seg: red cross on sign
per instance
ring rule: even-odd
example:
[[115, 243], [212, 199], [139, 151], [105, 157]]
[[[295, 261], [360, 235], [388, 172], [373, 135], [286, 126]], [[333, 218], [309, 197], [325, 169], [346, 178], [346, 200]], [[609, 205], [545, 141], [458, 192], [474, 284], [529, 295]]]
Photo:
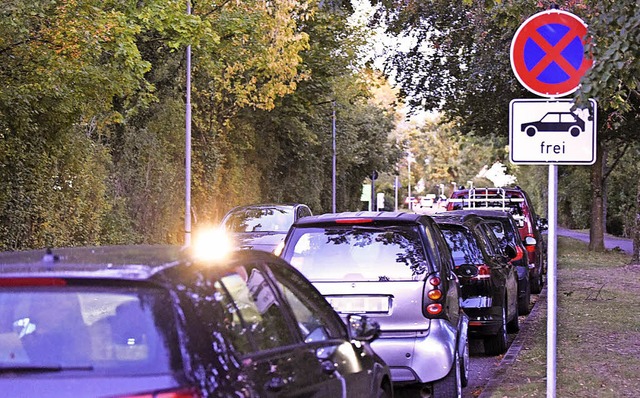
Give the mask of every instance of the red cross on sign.
[[579, 87], [580, 79], [593, 64], [592, 60], [584, 56], [584, 47], [587, 28], [581, 19], [570, 13], [558, 10], [550, 10], [533, 15], [522, 24], [516, 32], [512, 41], [510, 54], [512, 68], [516, 76], [522, 85], [533, 93], [545, 97], [561, 97], [572, 93]]

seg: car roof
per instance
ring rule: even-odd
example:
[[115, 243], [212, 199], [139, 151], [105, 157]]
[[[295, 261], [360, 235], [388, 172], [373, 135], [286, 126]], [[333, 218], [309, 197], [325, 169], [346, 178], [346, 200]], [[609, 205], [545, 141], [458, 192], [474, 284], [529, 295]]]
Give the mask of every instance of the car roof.
[[470, 225], [474, 225], [484, 220], [479, 216], [471, 212], [456, 212], [450, 211], [452, 212], [447, 212], [435, 213], [433, 219], [438, 224], [447, 224]]
[[324, 224], [332, 224], [340, 220], [345, 224], [357, 224], [367, 220], [374, 222], [395, 223], [416, 223], [431, 217], [423, 214], [405, 212], [385, 212], [362, 211], [358, 212], [326, 213], [325, 214], [310, 216], [299, 219], [294, 224], [294, 226], [306, 226]]
[[176, 265], [184, 258], [185, 252], [180, 246], [166, 245], [115, 245], [109, 246], [75, 247], [24, 251], [4, 252], [0, 253], [0, 277], [30, 276], [45, 277], [76, 277], [109, 278], [135, 280], [144, 280], [149, 278], [160, 270]]
[[455, 210], [449, 211], [445, 213], [437, 213], [440, 214], [461, 215], [472, 214], [479, 216], [483, 218], [499, 218], [503, 219], [514, 218], [509, 212], [501, 210], [477, 209], [463, 209], [461, 210]]
[[242, 205], [234, 207], [227, 212], [228, 213], [235, 211], [247, 209], [262, 208], [294, 208], [302, 206], [308, 207], [307, 205], [300, 203], [259, 203], [253, 204]]

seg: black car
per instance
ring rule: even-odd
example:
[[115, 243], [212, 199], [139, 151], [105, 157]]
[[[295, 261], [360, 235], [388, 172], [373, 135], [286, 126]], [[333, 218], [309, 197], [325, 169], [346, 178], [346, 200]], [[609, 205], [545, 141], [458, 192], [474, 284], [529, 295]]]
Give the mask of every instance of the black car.
[[517, 185], [513, 187], [461, 189], [452, 193], [447, 205], [447, 211], [464, 209], [477, 210], [498, 210], [512, 214], [516, 222], [520, 233], [521, 239], [526, 245], [528, 261], [530, 268], [529, 277], [531, 293], [539, 294], [543, 288], [547, 262], [546, 255], [546, 243], [541, 232], [547, 229], [547, 220], [538, 216], [527, 192]]
[[380, 327], [363, 317], [349, 317], [347, 326], [318, 292], [301, 274], [281, 259], [267, 253], [248, 250], [232, 253], [225, 261], [211, 262], [197, 259], [189, 253], [171, 245], [80, 248], [0, 254], [0, 391], [7, 397], [165, 397], [169, 398], [206, 397], [266, 397], [309, 396], [318, 397], [393, 396], [388, 368], [370, 348], [368, 342], [376, 337]]
[[519, 331], [517, 274], [514, 266], [508, 261], [516, 255], [514, 247], [508, 246], [507, 253], [503, 252], [488, 223], [480, 217], [471, 214], [454, 216], [448, 213], [437, 213], [434, 219], [441, 229], [450, 248], [462, 290], [462, 308], [469, 317], [469, 337], [481, 337], [484, 341], [485, 354], [494, 355], [505, 353], [507, 347], [507, 333]]
[[220, 225], [225, 230], [233, 236], [233, 244], [242, 249], [252, 249], [273, 252], [282, 242], [291, 225], [298, 219], [312, 215], [310, 208], [306, 205], [298, 203], [274, 204], [254, 204], [235, 207], [228, 211], [223, 218]]
[[461, 215], [474, 214], [479, 216], [486, 220], [491, 227], [503, 251], [507, 251], [507, 246], [511, 245], [516, 251], [516, 256], [508, 261], [516, 267], [518, 278], [518, 311], [520, 315], [527, 315], [530, 311], [530, 302], [531, 286], [529, 278], [530, 276], [530, 269], [534, 268], [533, 264], [529, 264], [527, 253], [527, 246], [521, 239], [516, 221], [510, 213], [497, 210], [458, 210], [446, 213], [450, 215]]

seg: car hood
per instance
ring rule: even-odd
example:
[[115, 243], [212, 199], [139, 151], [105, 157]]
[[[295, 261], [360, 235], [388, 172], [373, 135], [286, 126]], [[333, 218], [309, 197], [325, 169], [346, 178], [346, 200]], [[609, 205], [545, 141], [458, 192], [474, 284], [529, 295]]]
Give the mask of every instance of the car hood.
[[284, 240], [286, 233], [276, 232], [251, 232], [247, 233], [236, 233], [233, 235], [234, 245], [242, 249], [251, 249], [272, 252], [278, 245], [278, 244]]

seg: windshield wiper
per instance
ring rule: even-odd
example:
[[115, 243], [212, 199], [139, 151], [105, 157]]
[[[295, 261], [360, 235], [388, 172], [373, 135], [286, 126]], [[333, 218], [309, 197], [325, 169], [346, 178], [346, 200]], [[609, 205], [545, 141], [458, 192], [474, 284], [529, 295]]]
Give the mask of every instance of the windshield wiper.
[[10, 365], [8, 366], [0, 365], [0, 374], [11, 373], [47, 373], [51, 372], [74, 371], [90, 371], [94, 370], [94, 367], [90, 365], [76, 366], [48, 365]]

